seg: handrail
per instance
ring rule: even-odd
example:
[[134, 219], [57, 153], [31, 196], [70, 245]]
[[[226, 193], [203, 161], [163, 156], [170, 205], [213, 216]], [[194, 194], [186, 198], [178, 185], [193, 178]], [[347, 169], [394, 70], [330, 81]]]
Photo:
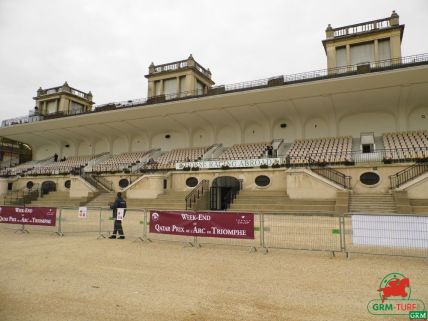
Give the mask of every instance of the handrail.
[[26, 204], [31, 203], [32, 200], [36, 200], [40, 195], [40, 184], [36, 183], [38, 184], [35, 184], [30, 188], [25, 187], [19, 190], [13, 191], [5, 195], [4, 200], [4, 205], [8, 205], [5, 203], [8, 202], [8, 204], [24, 205]]
[[108, 181], [106, 181], [110, 183], [109, 185], [107, 182], [105, 187], [104, 184], [99, 181], [96, 179], [99, 178], [87, 173], [82, 173], [80, 176], [90, 184], [98, 189], [100, 188], [106, 191], [112, 192], [110, 191], [114, 190], [112, 188], [112, 183]]
[[428, 172], [428, 162], [426, 161], [421, 163], [417, 163], [407, 168], [402, 170], [395, 174], [389, 176], [390, 180], [391, 188], [392, 189], [396, 188], [417, 177], [427, 172]]
[[[127, 108], [140, 107], [149, 104], [154, 104], [172, 101], [206, 96], [226, 94], [231, 92], [253, 90], [261, 88], [267, 88], [272, 77], [268, 78], [226, 85], [222, 85], [213, 87], [206, 93], [199, 90], [178, 93], [167, 95], [154, 96], [146, 98], [134, 99], [123, 102], [113, 102], [100, 105], [95, 107], [93, 111], [83, 111], [80, 113], [66, 113], [62, 112], [57, 115], [53, 114], [46, 118], [61, 117], [68, 117], [97, 112], [103, 112], [100, 110], [96, 111], [98, 107], [106, 106], [110, 106], [114, 109], [119, 108]], [[359, 64], [355, 64], [336, 68], [324, 69], [288, 75], [283, 75], [284, 80], [279, 83], [282, 85], [289, 85], [302, 82], [307, 82], [355, 75], [359, 74], [358, 68]], [[386, 70], [395, 69], [428, 64], [428, 53], [422, 54], [390, 59], [371, 62], [369, 72], [377, 72]], [[8, 120], [3, 120], [1, 127], [6, 127], [14, 124], [9, 123]], [[28, 123], [31, 119], [23, 119], [20, 123]], [[40, 121], [44, 120], [42, 115]], [[273, 78], [281, 78], [281, 76]]]
[[308, 158], [308, 163], [311, 170], [319, 175], [324, 177], [347, 189], [351, 189], [351, 176], [348, 176], [336, 170], [329, 167], [325, 167], [321, 166], [314, 160], [310, 158]]
[[95, 180], [105, 188], [109, 190], [110, 192], [113, 191], [113, 183], [104, 177], [101, 176], [91, 175], [94, 179]]
[[192, 208], [192, 204], [196, 203], [198, 199], [200, 199], [204, 194], [206, 192], [209, 190], [209, 181], [204, 179], [196, 185], [194, 189], [187, 194], [185, 198], [186, 207], [186, 211], [187, 210]]

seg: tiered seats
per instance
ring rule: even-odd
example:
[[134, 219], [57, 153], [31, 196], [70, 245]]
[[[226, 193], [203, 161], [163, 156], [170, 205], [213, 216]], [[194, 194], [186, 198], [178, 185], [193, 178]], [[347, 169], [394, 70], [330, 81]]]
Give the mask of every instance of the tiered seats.
[[318, 163], [343, 163], [351, 161], [352, 143], [352, 137], [347, 136], [345, 137], [334, 137], [310, 139], [306, 139], [296, 140], [291, 146], [286, 154], [286, 162], [292, 164], [304, 164], [308, 163], [310, 159]]
[[31, 161], [31, 162], [24, 163], [13, 167], [2, 169], [0, 172], [0, 176], [6, 177], [18, 175], [24, 173], [29, 170], [35, 167], [36, 166], [35, 162]]
[[114, 155], [108, 159], [103, 161], [98, 164], [94, 165], [92, 169], [93, 172], [119, 172], [126, 168], [135, 164], [141, 160], [148, 152], [142, 151], [144, 152], [131, 152], [123, 153], [118, 155]]
[[49, 175], [68, 174], [74, 169], [78, 169], [87, 165], [89, 161], [99, 156], [99, 155], [93, 156], [73, 156], [68, 158], [64, 161], [52, 162], [52, 163], [34, 167], [32, 170], [25, 173], [28, 175]]
[[383, 136], [383, 141], [385, 149], [385, 160], [420, 160], [428, 158], [428, 131], [410, 131], [408, 132], [385, 133]]
[[228, 160], [237, 159], [250, 159], [259, 158], [264, 156], [268, 146], [272, 146], [270, 142], [262, 142], [260, 143], [236, 144], [232, 146], [224, 152], [218, 157], [221, 159], [230, 159]]
[[149, 161], [150, 162], [146, 165], [146, 169], [171, 169], [175, 168], [175, 164], [178, 162], [196, 161], [201, 159], [204, 154], [210, 147], [198, 147], [196, 148], [190, 148], [174, 149], [162, 155], [157, 159], [153, 162]]

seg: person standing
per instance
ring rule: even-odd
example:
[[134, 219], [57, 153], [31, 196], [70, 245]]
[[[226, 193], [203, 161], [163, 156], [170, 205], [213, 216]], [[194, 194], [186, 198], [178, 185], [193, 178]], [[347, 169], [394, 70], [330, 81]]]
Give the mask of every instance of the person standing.
[[[115, 219], [114, 223], [114, 227], [112, 235], [108, 238], [112, 239], [116, 239], [116, 235], [118, 232], [119, 236], [119, 239], [125, 239], [125, 238], [122, 226], [122, 220], [118, 220], [117, 217], [117, 210], [120, 209], [126, 209], [127, 205], [126, 206], [126, 202], [122, 197], [122, 193], [118, 192], [115, 200], [113, 204], [110, 204], [110, 207], [113, 211], [113, 218]], [[125, 211], [127, 210], [124, 210], [124, 215], [122, 216], [125, 216]]]

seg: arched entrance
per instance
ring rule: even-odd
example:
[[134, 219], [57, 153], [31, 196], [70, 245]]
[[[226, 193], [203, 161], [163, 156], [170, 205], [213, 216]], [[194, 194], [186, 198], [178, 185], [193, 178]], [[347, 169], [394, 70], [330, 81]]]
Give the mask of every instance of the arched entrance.
[[46, 181], [42, 183], [41, 187], [41, 191], [42, 195], [48, 194], [49, 192], [56, 191], [56, 183], [52, 181]]
[[234, 177], [228, 176], [223, 176], [215, 179], [212, 184], [210, 191], [210, 210], [223, 210], [227, 209], [234, 198], [241, 188], [241, 181]]

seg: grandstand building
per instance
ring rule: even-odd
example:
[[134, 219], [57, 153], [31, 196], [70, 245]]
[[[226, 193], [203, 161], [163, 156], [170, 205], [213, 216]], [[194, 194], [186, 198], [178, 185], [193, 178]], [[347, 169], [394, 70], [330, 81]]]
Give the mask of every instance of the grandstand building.
[[124, 191], [130, 207], [177, 209], [191, 208], [220, 210], [224, 209], [296, 213], [333, 212], [428, 213], [428, 53], [407, 57], [401, 56], [401, 46], [404, 30], [397, 13], [393, 12], [390, 17], [336, 28], [328, 25], [323, 43], [327, 60], [326, 69], [227, 85], [215, 85], [211, 71], [200, 64], [191, 55], [184, 60], [159, 65], [149, 64], [147, 99], [134, 100], [94, 105], [92, 93], [74, 89], [67, 84], [49, 89], [39, 89], [35, 98], [36, 106], [30, 115], [2, 121], [0, 137], [20, 142], [31, 148], [32, 161], [23, 158], [16, 164], [1, 164], [0, 194], [5, 203], [30, 202], [34, 205], [42, 204], [105, 206], [113, 191]]

